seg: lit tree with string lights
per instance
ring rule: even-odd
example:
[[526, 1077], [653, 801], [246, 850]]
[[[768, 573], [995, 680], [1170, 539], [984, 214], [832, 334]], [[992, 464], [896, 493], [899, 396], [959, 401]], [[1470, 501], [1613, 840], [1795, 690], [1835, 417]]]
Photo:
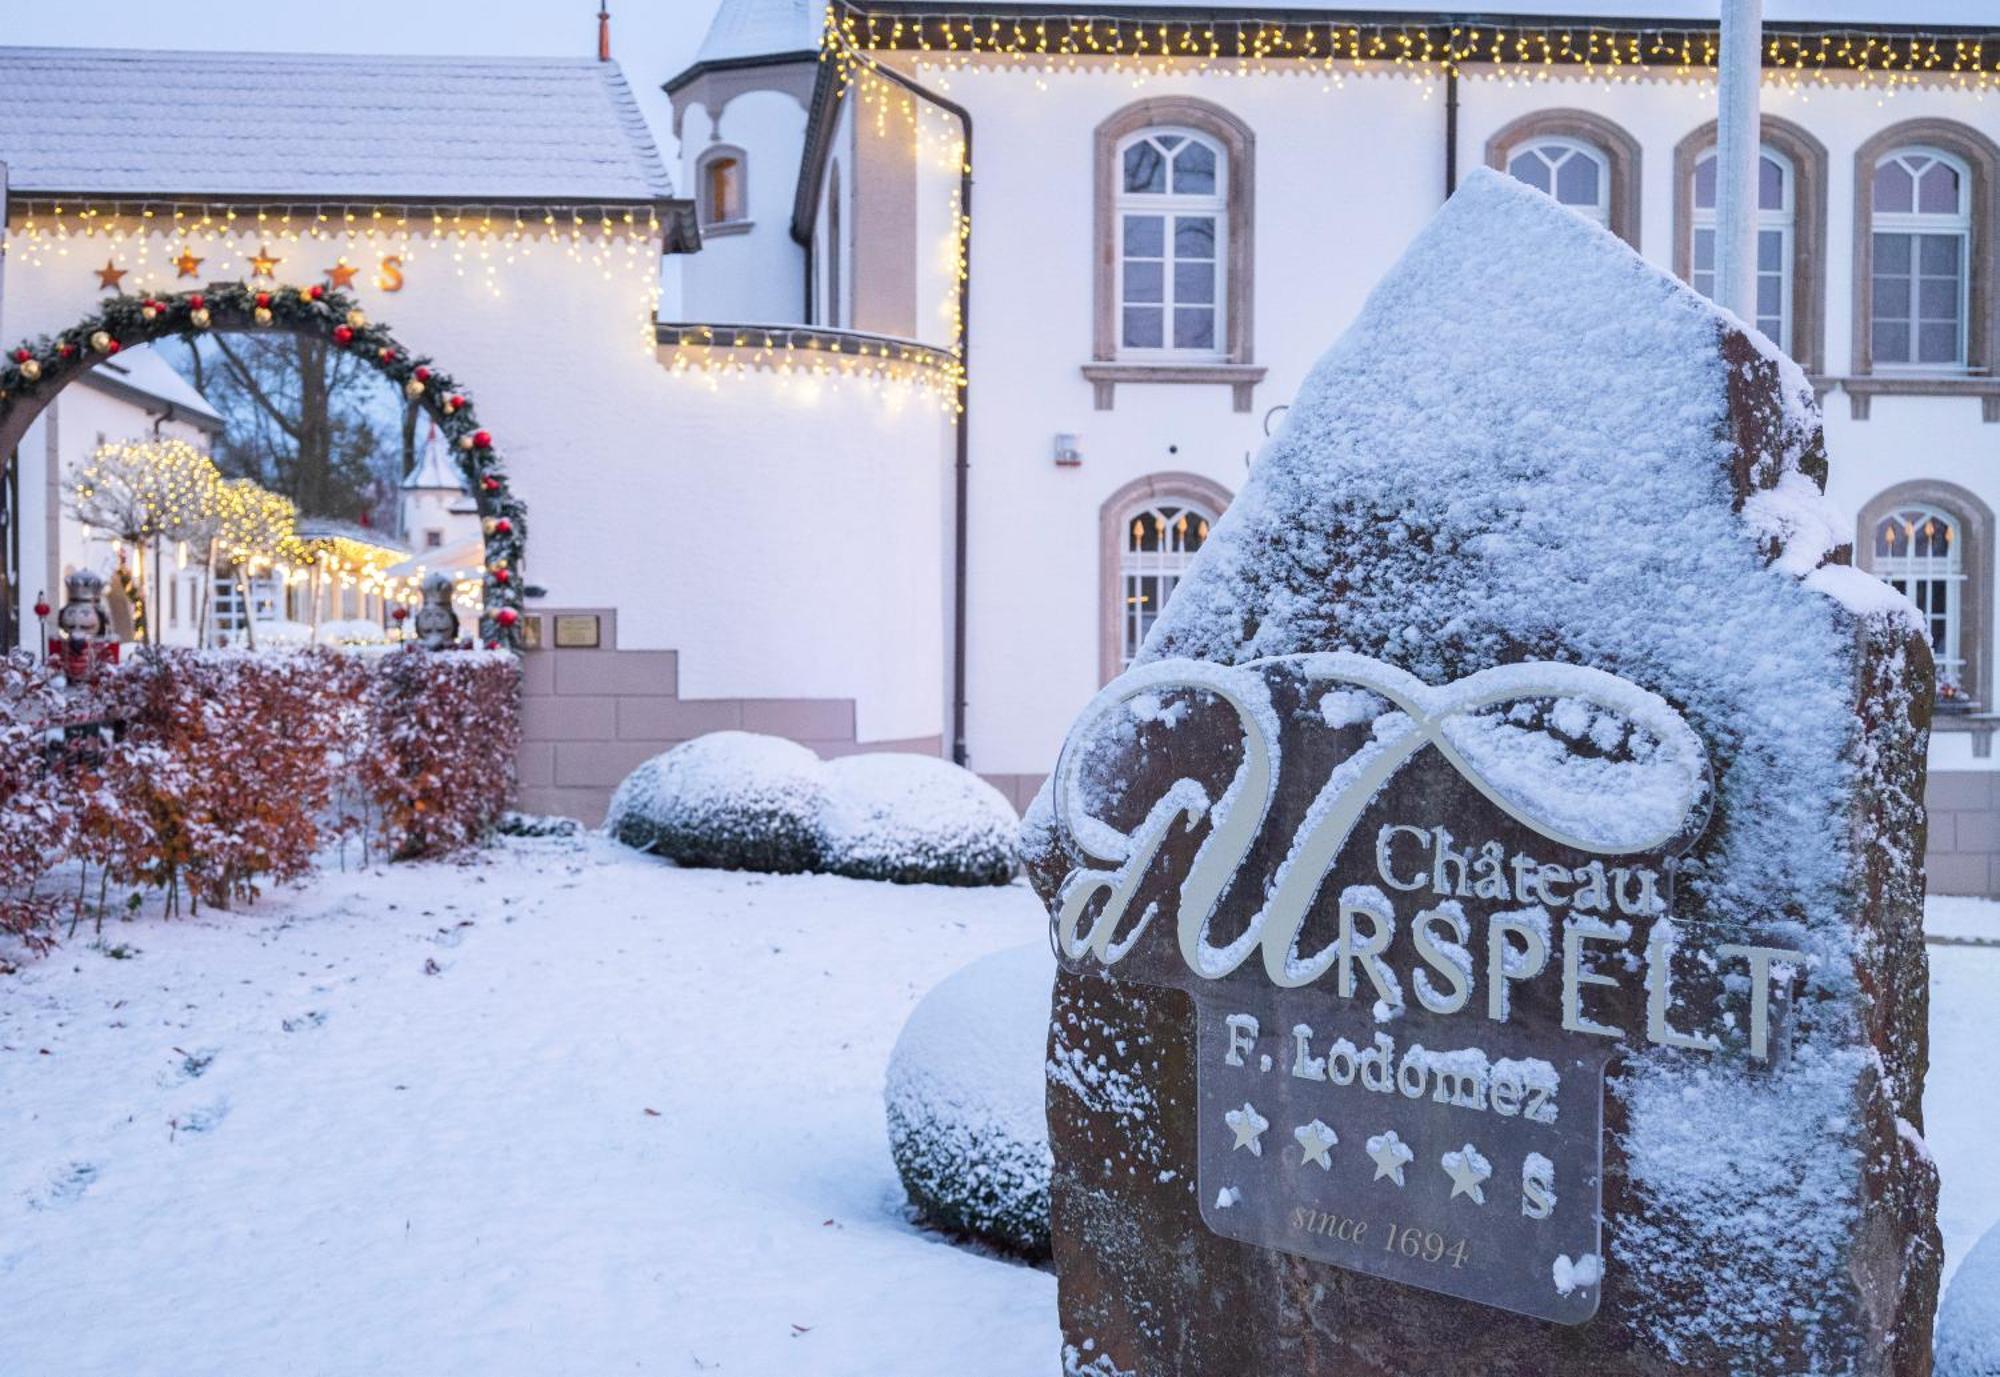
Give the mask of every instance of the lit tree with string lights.
[[[105, 443], [73, 472], [64, 486], [68, 509], [80, 524], [133, 547], [142, 560], [150, 548], [157, 602], [163, 542], [202, 539], [217, 513], [222, 479], [211, 458], [194, 446], [177, 438]], [[145, 570], [141, 566], [132, 582], [135, 630], [149, 644], [158, 644], [158, 630], [146, 613]]]

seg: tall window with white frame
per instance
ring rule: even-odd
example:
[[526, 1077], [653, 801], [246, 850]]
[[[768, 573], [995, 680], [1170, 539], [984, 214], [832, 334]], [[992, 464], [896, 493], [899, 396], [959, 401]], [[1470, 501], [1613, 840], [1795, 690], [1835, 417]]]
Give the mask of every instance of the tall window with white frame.
[[1951, 514], [1931, 506], [1909, 506], [1892, 511], [1877, 522], [1873, 536], [1873, 572], [1907, 596], [1916, 605], [1928, 628], [1937, 671], [1940, 701], [1949, 702], [1959, 696], [1965, 665], [1962, 649], [1962, 608], [1965, 577], [1958, 523]]
[[1564, 137], [1547, 137], [1530, 140], [1515, 148], [1508, 157], [1507, 170], [1511, 176], [1551, 196], [1556, 201], [1602, 224], [1609, 226], [1611, 181], [1608, 159], [1602, 150], [1580, 140]]
[[1229, 170], [1225, 150], [1207, 137], [1184, 129], [1154, 128], [1131, 135], [1119, 148], [1118, 192], [1115, 201], [1120, 256], [1117, 299], [1120, 355], [1214, 360], [1223, 356], [1226, 334], [1222, 272], [1225, 254]]
[[1133, 509], [1125, 518], [1120, 571], [1119, 594], [1123, 601], [1119, 669], [1129, 667], [1196, 553], [1206, 541], [1214, 515], [1191, 505], [1154, 503]]
[[[1760, 153], [1757, 184], [1758, 204], [1756, 260], [1756, 327], [1788, 353], [1792, 352], [1794, 236], [1796, 232], [1796, 178], [1790, 160], [1767, 146]], [[1714, 294], [1717, 187], [1717, 156], [1712, 149], [1697, 161], [1693, 176], [1692, 243], [1690, 247], [1691, 286], [1712, 299]]]
[[1915, 146], [1889, 152], [1875, 166], [1872, 193], [1870, 312], [1870, 355], [1877, 370], [1911, 369], [1932, 372], [1964, 371], [1968, 362], [1969, 267], [1972, 250], [1971, 178], [1967, 167], [1951, 154]]

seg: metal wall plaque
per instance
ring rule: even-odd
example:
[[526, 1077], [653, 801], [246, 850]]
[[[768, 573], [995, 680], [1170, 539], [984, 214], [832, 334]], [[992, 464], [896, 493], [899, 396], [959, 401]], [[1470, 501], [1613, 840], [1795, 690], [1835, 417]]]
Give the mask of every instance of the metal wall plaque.
[[1073, 971], [1188, 990], [1196, 1004], [1198, 1201], [1208, 1228], [1238, 1240], [1563, 1323], [1587, 1321], [1601, 1297], [1604, 1073], [1615, 1056], [1641, 1046], [1770, 1056], [1774, 977], [1800, 954], [1734, 944], [1728, 933], [1684, 931], [1671, 920], [1676, 858], [1706, 826], [1710, 784], [1706, 749], [1676, 712], [1655, 695], [1603, 672], [1562, 664], [1511, 664], [1438, 688], [1363, 656], [1327, 653], [1231, 667], [1184, 661], [1137, 667], [1104, 691], [1073, 728], [1054, 781], [1056, 836], [1071, 864], [1051, 914], [1060, 958]]
[[554, 618], [554, 645], [558, 648], [598, 648], [600, 644], [600, 629], [601, 617], [597, 614], [556, 614]]

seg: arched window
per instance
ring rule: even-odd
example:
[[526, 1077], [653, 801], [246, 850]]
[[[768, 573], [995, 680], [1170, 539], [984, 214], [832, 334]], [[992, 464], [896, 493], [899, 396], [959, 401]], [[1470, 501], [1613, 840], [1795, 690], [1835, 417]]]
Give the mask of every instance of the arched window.
[[1123, 624], [1119, 669], [1129, 666], [1193, 558], [1207, 538], [1215, 515], [1198, 506], [1163, 503], [1132, 511], [1126, 524], [1120, 588]]
[[1944, 685], [1957, 685], [1962, 678], [1962, 585], [1965, 580], [1959, 524], [1953, 516], [1932, 506], [1909, 506], [1892, 511], [1876, 520], [1873, 536], [1874, 573], [1911, 599], [1927, 622], [1942, 694]]
[[1914, 367], [1932, 371], [1958, 371], [1968, 367], [1969, 270], [1972, 232], [1970, 170], [1962, 160], [1932, 147], [1905, 147], [1890, 152], [1877, 161], [1871, 181], [1871, 358], [1877, 367]]
[[1992, 509], [1973, 492], [1936, 480], [1914, 480], [1891, 487], [1867, 504], [1861, 512], [1857, 558], [1863, 567], [1904, 593], [1923, 616], [1936, 665], [1940, 707], [1989, 703], [1994, 590], [1992, 586], [1994, 522]]
[[1603, 225], [1636, 249], [1639, 239], [1640, 145], [1625, 129], [1593, 112], [1573, 108], [1532, 112], [1499, 129], [1486, 143], [1487, 166], [1503, 171]]
[[1147, 476], [1118, 490], [1102, 505], [1104, 607], [1101, 676], [1105, 683], [1129, 666], [1231, 497], [1219, 484], [1194, 474], [1174, 473]]
[[704, 151], [697, 168], [697, 194], [702, 228], [706, 231], [748, 223], [749, 218], [747, 207], [746, 157], [742, 150], [728, 146], [717, 146]]
[[1123, 142], [1118, 150], [1119, 184], [1117, 196], [1119, 349], [1122, 356], [1160, 353], [1211, 360], [1221, 358], [1227, 308], [1221, 288], [1227, 241], [1228, 159], [1220, 144], [1188, 128], [1156, 128], [1139, 131]]
[[[1755, 325], [1789, 354], [1792, 350], [1796, 216], [1796, 176], [1790, 160], [1767, 146], [1760, 150], [1757, 178]], [[1697, 160], [1693, 174], [1689, 283], [1712, 300], [1715, 294], [1717, 163], [1715, 150], [1711, 149]]]
[[1236, 411], [1250, 410], [1254, 386], [1265, 374], [1252, 360], [1255, 139], [1250, 127], [1224, 108], [1192, 97], [1162, 95], [1125, 106], [1099, 124], [1094, 135], [1093, 339], [1091, 359], [1081, 370], [1094, 389], [1097, 410], [1113, 409], [1120, 384], [1227, 384]]
[[1549, 137], [1534, 139], [1518, 147], [1508, 159], [1508, 174], [1607, 227], [1610, 220], [1610, 176], [1608, 160], [1602, 150], [1572, 138]]

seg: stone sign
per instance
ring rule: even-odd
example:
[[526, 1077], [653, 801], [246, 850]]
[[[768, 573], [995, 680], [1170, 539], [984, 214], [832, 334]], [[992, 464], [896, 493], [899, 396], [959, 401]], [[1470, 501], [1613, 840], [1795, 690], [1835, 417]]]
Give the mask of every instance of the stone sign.
[[[1706, 750], [1676, 711], [1654, 695], [1605, 673], [1565, 664], [1510, 663], [1436, 690], [1387, 664], [1347, 653], [1273, 659], [1238, 669], [1167, 660], [1128, 673], [1102, 694], [1075, 726], [1055, 776], [1054, 824], [1067, 849], [1088, 859], [1063, 878], [1053, 916], [1058, 953], [1069, 969], [1187, 989], [1196, 1007], [1198, 1198], [1204, 1223], [1219, 1235], [1566, 1324], [1590, 1319], [1599, 1297], [1604, 1067], [1626, 1046], [1640, 1043], [1771, 1060], [1774, 987], [1781, 1008], [1806, 953], [1685, 930], [1671, 916], [1676, 859], [1706, 823], [1711, 782]], [[1736, 968], [1736, 998], [1704, 975]], [[1689, 995], [1710, 1011], [1709, 1028], [1690, 1022]]]
[[1775, 349], [1596, 227], [1519, 184], [1483, 171], [1468, 178], [1312, 373], [1127, 671], [1085, 708], [1023, 826], [1023, 852], [1059, 951], [1048, 1044], [1051, 1216], [1066, 1372], [1084, 1377], [1926, 1377], [1937, 1281], [1936, 1174], [1922, 1143], [1926, 976], [1922, 942], [1923, 760], [1934, 674], [1923, 629], [1905, 601], [1848, 564], [1810, 381]]

